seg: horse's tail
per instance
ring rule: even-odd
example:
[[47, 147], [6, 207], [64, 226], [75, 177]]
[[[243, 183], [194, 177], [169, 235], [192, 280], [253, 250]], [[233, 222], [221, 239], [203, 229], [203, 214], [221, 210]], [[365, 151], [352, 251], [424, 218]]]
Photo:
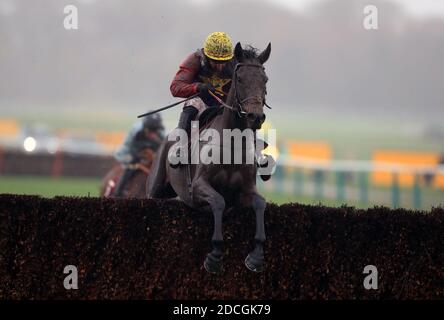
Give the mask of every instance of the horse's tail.
[[176, 194], [168, 181], [166, 163], [167, 165], [168, 147], [168, 141], [169, 140], [165, 139], [158, 149], [147, 180], [147, 185], [146, 190], [148, 198], [172, 198], [176, 196]]

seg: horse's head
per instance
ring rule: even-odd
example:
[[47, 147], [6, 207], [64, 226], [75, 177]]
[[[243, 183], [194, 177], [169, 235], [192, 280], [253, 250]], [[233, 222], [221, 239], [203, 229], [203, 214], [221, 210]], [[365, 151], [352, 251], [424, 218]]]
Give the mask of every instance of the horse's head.
[[254, 48], [250, 47], [244, 50], [239, 42], [237, 44], [234, 51], [235, 57], [238, 63], [234, 72], [233, 81], [236, 106], [244, 122], [244, 126], [255, 130], [260, 128], [262, 124], [265, 120], [265, 116], [263, 108], [265, 103], [267, 77], [263, 65], [269, 58], [271, 51], [271, 43], [263, 52], [258, 53]]

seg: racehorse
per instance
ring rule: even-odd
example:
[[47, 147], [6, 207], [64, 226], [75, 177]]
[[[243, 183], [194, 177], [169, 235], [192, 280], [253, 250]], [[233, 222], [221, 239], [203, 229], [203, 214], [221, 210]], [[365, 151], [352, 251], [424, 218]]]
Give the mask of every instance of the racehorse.
[[[264, 213], [266, 206], [266, 201], [258, 192], [256, 186], [257, 167], [255, 162], [247, 163], [244, 156], [240, 164], [227, 163], [220, 164], [212, 163], [208, 164], [198, 163], [185, 164], [175, 167], [169, 165], [168, 151], [175, 142], [167, 137], [160, 146], [152, 167], [152, 172], [147, 181], [147, 198], [171, 198], [177, 196], [190, 207], [202, 210], [206, 212], [212, 212], [214, 220], [214, 227], [212, 239], [212, 251], [205, 257], [204, 266], [209, 273], [216, 273], [221, 270], [223, 237], [222, 230], [222, 217], [225, 210], [232, 207], [253, 208], [256, 218], [255, 247], [248, 255], [244, 261], [247, 268], [256, 272], [262, 272], [264, 264], [264, 252], [263, 247], [266, 239], [264, 223]], [[222, 104], [220, 112], [216, 115], [206, 127], [217, 131], [221, 137], [224, 129], [251, 129], [255, 133], [261, 126], [265, 119], [264, 109], [267, 78], [263, 65], [269, 58], [271, 51], [271, 44], [262, 52], [258, 54], [256, 49], [251, 47], [244, 50], [240, 43], [236, 44], [234, 52], [237, 63], [232, 76], [231, 87], [227, 96], [226, 102]], [[226, 147], [221, 138], [221, 143], [218, 147], [222, 156]], [[231, 156], [237, 151], [232, 148], [230, 152]], [[248, 148], [243, 144], [244, 151]]]
[[[154, 156], [154, 152], [148, 148], [144, 148], [139, 154], [140, 162], [128, 165], [131, 169], [136, 171], [130, 181], [124, 188], [123, 193], [126, 198], [146, 198], [146, 182]], [[100, 197], [115, 197], [114, 193], [124, 170], [123, 164], [117, 163], [112, 168], [105, 176], [102, 180], [100, 191]]]

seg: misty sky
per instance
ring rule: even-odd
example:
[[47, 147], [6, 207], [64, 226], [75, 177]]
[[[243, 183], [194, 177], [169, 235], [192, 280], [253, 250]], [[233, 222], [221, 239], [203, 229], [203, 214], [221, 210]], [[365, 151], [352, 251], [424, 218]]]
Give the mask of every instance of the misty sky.
[[[394, 2], [402, 6], [404, 10], [410, 14], [417, 17], [426, 18], [431, 16], [435, 16], [444, 17], [444, 1], [440, 0], [385, 0], [388, 2]], [[249, 0], [252, 1], [261, 1], [270, 3], [278, 6], [282, 6], [303, 13], [307, 11], [315, 5], [324, 0]], [[190, 0], [196, 4], [203, 5], [210, 4], [219, 0]], [[99, 1], [97, 0], [84, 0], [87, 1]], [[368, 0], [368, 4], [372, 4], [372, 2]]]

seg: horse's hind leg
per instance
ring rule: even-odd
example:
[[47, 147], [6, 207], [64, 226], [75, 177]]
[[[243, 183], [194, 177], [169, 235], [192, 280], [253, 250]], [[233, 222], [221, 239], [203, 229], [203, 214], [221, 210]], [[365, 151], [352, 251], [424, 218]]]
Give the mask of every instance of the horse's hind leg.
[[168, 148], [165, 140], [160, 147], [157, 153], [153, 163], [151, 167], [150, 172], [146, 181], [146, 194], [148, 198], [166, 198], [175, 197], [176, 195], [167, 181], [166, 161]]
[[214, 227], [212, 241], [213, 250], [207, 255], [204, 262], [204, 266], [207, 271], [211, 273], [217, 273], [221, 270], [222, 250], [223, 239], [222, 228], [222, 218], [225, 207], [225, 199], [204, 180], [200, 180], [194, 184], [196, 185], [193, 190], [195, 203], [202, 203], [208, 206], [213, 214], [214, 220]]
[[266, 239], [265, 232], [264, 219], [264, 215], [266, 204], [266, 202], [264, 198], [258, 194], [254, 194], [252, 201], [252, 206], [256, 216], [256, 226], [255, 243], [255, 247], [253, 251], [249, 253], [245, 260], [245, 264], [248, 269], [255, 272], [259, 272], [263, 271], [264, 257], [263, 245]]

